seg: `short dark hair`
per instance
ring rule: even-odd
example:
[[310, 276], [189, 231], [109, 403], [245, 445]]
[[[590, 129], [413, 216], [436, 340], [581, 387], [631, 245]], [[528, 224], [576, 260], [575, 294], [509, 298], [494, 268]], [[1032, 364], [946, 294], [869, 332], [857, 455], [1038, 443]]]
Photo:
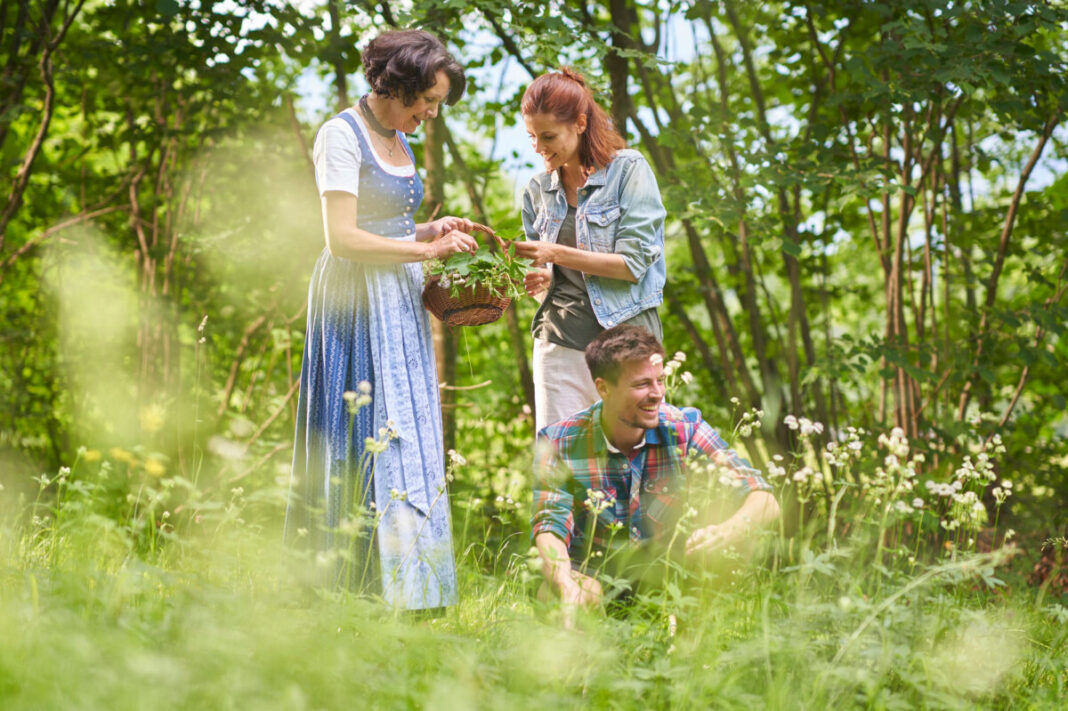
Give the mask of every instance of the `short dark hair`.
[[439, 71], [444, 71], [449, 79], [449, 90], [446, 103], [450, 105], [455, 104], [463, 94], [466, 84], [464, 69], [447, 50], [441, 40], [426, 31], [412, 29], [386, 32], [379, 35], [367, 45], [362, 54], [365, 79], [376, 94], [393, 98], [400, 98], [406, 106], [414, 103], [418, 94], [434, 86]]
[[592, 378], [601, 378], [614, 384], [617, 380], [624, 362], [648, 359], [654, 355], [665, 356], [665, 350], [657, 337], [645, 328], [624, 324], [603, 331], [589, 343], [585, 350], [585, 359]]

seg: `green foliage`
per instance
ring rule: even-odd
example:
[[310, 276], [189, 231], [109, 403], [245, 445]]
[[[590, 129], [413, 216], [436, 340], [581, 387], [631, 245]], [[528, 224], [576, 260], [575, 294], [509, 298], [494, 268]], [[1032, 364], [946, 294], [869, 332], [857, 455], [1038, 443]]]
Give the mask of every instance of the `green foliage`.
[[[6, 641], [0, 660], [0, 703], [11, 709], [50, 707], [76, 695], [85, 707], [140, 708], [146, 703], [214, 709], [259, 702], [281, 708], [342, 708], [358, 695], [383, 708], [457, 704], [461, 706], [671, 708], [745, 704], [769, 708], [823, 707], [840, 704], [954, 708], [1058, 708], [1066, 682], [1065, 607], [1049, 585], [1028, 588], [1008, 534], [980, 544], [973, 514], [944, 503], [991, 484], [981, 457], [952, 474], [970, 483], [948, 495], [920, 486], [926, 505], [916, 509], [907, 485], [918, 457], [897, 433], [877, 438], [858, 432], [821, 465], [814, 447], [815, 422], [793, 421], [799, 441], [796, 462], [773, 474], [781, 499], [807, 501], [807, 518], [764, 533], [759, 553], [746, 562], [739, 551], [703, 567], [664, 558], [654, 562], [662, 582], [644, 585], [626, 608], [580, 613], [576, 630], [561, 629], [559, 606], [534, 599], [540, 567], [524, 536], [497, 540], [485, 526], [470, 495], [453, 491], [462, 602], [440, 617], [422, 620], [397, 613], [372, 600], [301, 586], [293, 557], [277, 548], [283, 491], [226, 488], [225, 477], [202, 471], [197, 484], [183, 479], [149, 453], [82, 451], [69, 469], [34, 480], [34, 491], [0, 515], [0, 626]], [[459, 482], [477, 465], [454, 458], [451, 470]], [[834, 487], [829, 494], [814, 476], [819, 471]], [[108, 673], [100, 673], [101, 654], [109, 658]], [[960, 520], [955, 530], [939, 524]]]
[[[1057, 707], [1065, 693], [1065, 607], [1054, 584], [1026, 585], [1043, 539], [1064, 534], [1063, 502], [1068, 491], [1068, 427], [1064, 393], [1068, 203], [1064, 127], [1056, 126], [1023, 193], [1004, 250], [1000, 238], [1023, 172], [1045, 124], [1068, 108], [1064, 7], [1054, 3], [1004, 1], [590, 3], [484, 2], [343, 3], [337, 34], [326, 8], [274, 0], [234, 3], [120, 2], [86, 4], [53, 56], [56, 101], [45, 141], [0, 244], [0, 703], [5, 708], [189, 706], [341, 707], [363, 697], [383, 707], [941, 707]], [[340, 66], [355, 89], [362, 43], [388, 25], [425, 26], [448, 40], [469, 71], [469, 91], [448, 113], [445, 208], [512, 233], [520, 229], [504, 128], [515, 125], [526, 75], [568, 64], [582, 69], [602, 104], [630, 116], [620, 129], [651, 158], [667, 209], [668, 305], [662, 311], [667, 349], [689, 353], [676, 395], [717, 423], [737, 421], [732, 437], [773, 480], [789, 514], [753, 567], [722, 566], [701, 575], [662, 560], [669, 584], [642, 593], [628, 613], [580, 617], [581, 636], [559, 630], [555, 608], [534, 603], [526, 528], [533, 421], [519, 373], [535, 303], [520, 293], [524, 259], [484, 249], [429, 269], [512, 291], [516, 319], [456, 333], [455, 449], [451, 488], [462, 579], [461, 605], [439, 620], [415, 624], [368, 601], [296, 589], [276, 562], [302, 350], [306, 278], [324, 242], [306, 146], [324, 115], [302, 116], [297, 92], [325, 93]], [[46, 89], [39, 79], [42, 23], [19, 23], [20, 2], [3, 4], [5, 35], [0, 96], [0, 198], [5, 199], [41, 125]], [[892, 430], [901, 376], [914, 388], [917, 430], [903, 457], [854, 430]], [[616, 59], [627, 74], [612, 105]], [[412, 140], [421, 164], [426, 134]]]
[[514, 245], [510, 244], [506, 250], [496, 249], [487, 245], [481, 247], [474, 253], [461, 252], [452, 255], [445, 260], [431, 260], [425, 263], [424, 271], [427, 276], [439, 276], [441, 287], [449, 289], [453, 297], [459, 297], [462, 291], [482, 287], [507, 298], [520, 298], [524, 296], [523, 279], [532, 264], [531, 260], [516, 256]]

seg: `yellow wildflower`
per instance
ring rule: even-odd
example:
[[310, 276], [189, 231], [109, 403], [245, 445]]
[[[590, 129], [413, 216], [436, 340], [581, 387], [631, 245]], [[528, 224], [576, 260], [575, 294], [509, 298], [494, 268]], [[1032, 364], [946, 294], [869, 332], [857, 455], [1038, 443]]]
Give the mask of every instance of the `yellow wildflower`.
[[150, 458], [145, 461], [144, 465], [144, 469], [146, 473], [154, 477], [161, 477], [167, 471], [164, 463], [157, 459]]

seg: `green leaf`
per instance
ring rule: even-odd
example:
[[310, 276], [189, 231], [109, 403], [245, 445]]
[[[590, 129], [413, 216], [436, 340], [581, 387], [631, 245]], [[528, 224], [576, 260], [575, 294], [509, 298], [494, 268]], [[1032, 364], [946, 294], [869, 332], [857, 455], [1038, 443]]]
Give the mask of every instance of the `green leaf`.
[[156, 0], [156, 11], [161, 15], [168, 17], [173, 17], [179, 12], [180, 8], [177, 0]]

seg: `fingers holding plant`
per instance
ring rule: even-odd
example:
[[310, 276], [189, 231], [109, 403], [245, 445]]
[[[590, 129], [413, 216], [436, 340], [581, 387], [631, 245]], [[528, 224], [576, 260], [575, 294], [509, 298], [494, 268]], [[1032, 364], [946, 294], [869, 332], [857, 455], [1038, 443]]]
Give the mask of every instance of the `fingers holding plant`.
[[553, 261], [553, 252], [555, 245], [551, 243], [538, 240], [532, 240], [517, 242], [514, 244], [517, 255], [532, 260], [535, 267], [543, 266], [545, 263]]
[[477, 251], [478, 245], [474, 237], [458, 229], [454, 229], [431, 242], [431, 249], [430, 258], [445, 259], [454, 254], [462, 252], [467, 253], [473, 253]]

